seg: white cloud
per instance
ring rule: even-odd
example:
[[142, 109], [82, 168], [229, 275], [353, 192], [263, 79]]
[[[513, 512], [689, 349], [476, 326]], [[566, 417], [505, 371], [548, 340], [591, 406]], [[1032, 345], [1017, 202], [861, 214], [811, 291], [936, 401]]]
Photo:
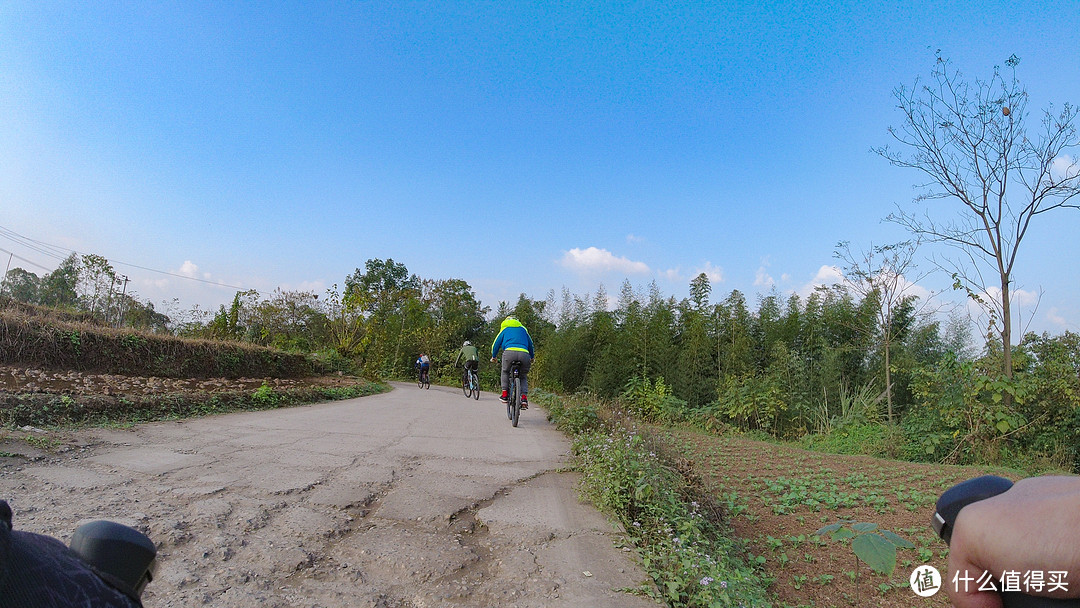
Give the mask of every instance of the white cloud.
[[695, 270], [694, 275], [696, 276], [702, 273], [705, 273], [710, 283], [718, 283], [723, 281], [723, 271], [721, 268], [714, 266], [710, 262], [706, 261], [704, 266]]
[[835, 266], [823, 265], [819, 269], [811, 282], [813, 286], [824, 285], [830, 285], [843, 282], [844, 278], [842, 271]]
[[[766, 256], [761, 259], [760, 265], [755, 275], [754, 286], [764, 288], [766, 291], [772, 289], [776, 284], [775, 279], [769, 274], [768, 269], [771, 265], [770, 256]], [[783, 275], [782, 279], [787, 281], [788, 275]]]
[[646, 274], [650, 272], [649, 266], [642, 262], [632, 261], [625, 257], [618, 257], [607, 250], [589, 246], [587, 249], [574, 248], [566, 252], [561, 261], [562, 265], [573, 270], [581, 272], [617, 272], [629, 274]]
[[198, 266], [190, 261], [185, 261], [176, 273], [188, 277], [197, 278], [198, 274]]
[[1056, 180], [1071, 178], [1080, 174], [1080, 162], [1075, 158], [1069, 155], [1060, 155], [1053, 160], [1051, 167], [1051, 176]]
[[761, 287], [767, 290], [776, 285], [776, 281], [768, 273], [765, 266], [760, 266], [755, 274], [754, 286]]
[[629, 243], [640, 243], [645, 241], [645, 238], [636, 235], [631, 233], [626, 236], [626, 241]]
[[810, 296], [818, 286], [829, 286], [844, 282], [844, 277], [842, 271], [835, 266], [823, 265], [818, 270], [814, 277], [800, 289], [796, 293], [802, 298], [806, 298]]

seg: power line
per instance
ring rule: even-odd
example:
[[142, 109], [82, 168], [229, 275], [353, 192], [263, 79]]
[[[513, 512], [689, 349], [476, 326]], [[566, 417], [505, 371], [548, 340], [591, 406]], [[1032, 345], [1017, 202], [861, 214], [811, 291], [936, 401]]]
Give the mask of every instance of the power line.
[[[64, 248], [26, 237], [0, 225], [0, 235], [23, 246], [42, 254], [62, 261], [71, 254], [86, 255], [77, 251]], [[115, 260], [109, 260], [110, 263], [139, 269], [182, 279], [200, 282], [211, 285], [244, 291], [248, 292], [249, 288], [225, 284], [220, 282], [175, 273], [151, 268], [132, 263]], [[0, 250], [37, 267], [50, 272], [51, 270], [43, 266], [4, 249], [0, 248]], [[265, 295], [260, 291], [256, 290], [261, 295]]]
[[0, 248], [0, 251], [7, 253], [11, 256], [24, 262], [42, 269], [46, 271], [51, 272], [52, 270], [33, 261], [22, 257], [12, 252], [2, 248]]

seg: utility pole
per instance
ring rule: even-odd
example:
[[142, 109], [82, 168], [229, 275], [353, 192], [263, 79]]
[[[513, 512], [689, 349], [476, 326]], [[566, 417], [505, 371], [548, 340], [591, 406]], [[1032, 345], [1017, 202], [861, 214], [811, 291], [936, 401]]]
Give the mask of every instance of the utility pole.
[[6, 281], [8, 273], [10, 270], [10, 265], [13, 258], [13, 253], [9, 251], [9, 260], [4, 275], [0, 281], [0, 295], [2, 295], [5, 287], [6, 289]]
[[123, 288], [121, 297], [119, 303], [119, 312], [116, 327], [118, 328], [122, 326], [123, 317], [124, 311], [124, 296], [126, 296], [126, 287], [129, 281], [129, 277], [125, 275], [121, 275], [116, 278], [119, 280], [121, 276], [123, 280]]

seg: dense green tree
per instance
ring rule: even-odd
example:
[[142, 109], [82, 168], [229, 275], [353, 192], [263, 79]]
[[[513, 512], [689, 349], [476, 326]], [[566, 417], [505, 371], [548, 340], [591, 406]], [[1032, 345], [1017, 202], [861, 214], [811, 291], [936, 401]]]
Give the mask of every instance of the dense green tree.
[[648, 299], [645, 309], [646, 324], [645, 347], [646, 359], [645, 364], [647, 377], [656, 380], [666, 377], [669, 384], [673, 376], [678, 354], [676, 342], [676, 303], [674, 297], [664, 298], [654, 280], [649, 287]]
[[81, 264], [78, 255], [73, 253], [63, 260], [57, 268], [43, 277], [39, 294], [39, 303], [48, 306], [65, 309], [77, 309], [79, 298], [77, 289]]
[[681, 330], [678, 336], [678, 353], [677, 364], [673, 380], [673, 393], [693, 408], [701, 407], [713, 401], [716, 395], [715, 368], [713, 342], [707, 332], [706, 317], [701, 313], [707, 305], [707, 300], [684, 300], [679, 309], [680, 326]]
[[754, 324], [744, 296], [739, 290], [733, 290], [723, 304], [721, 313], [723, 318], [720, 323], [721, 367], [725, 375], [738, 377], [750, 375], [757, 369], [753, 351], [753, 342]]
[[5, 277], [2, 295], [10, 297], [17, 301], [34, 304], [39, 302], [39, 293], [41, 289], [42, 280], [36, 274], [17, 267], [8, 271]]

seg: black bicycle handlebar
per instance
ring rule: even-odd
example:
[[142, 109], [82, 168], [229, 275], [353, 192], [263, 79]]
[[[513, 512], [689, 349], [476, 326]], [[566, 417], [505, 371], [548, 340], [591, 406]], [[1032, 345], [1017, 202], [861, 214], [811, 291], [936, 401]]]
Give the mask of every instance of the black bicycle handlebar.
[[[948, 544], [951, 538], [956, 519], [963, 508], [969, 504], [1001, 494], [1011, 488], [1013, 484], [1010, 480], [996, 476], [988, 475], [967, 480], [953, 486], [942, 494], [936, 504], [936, 509], [931, 521], [936, 532]], [[1000, 592], [1004, 608], [1080, 608], [1080, 598], [1058, 599], [1030, 595], [1014, 591]]]

